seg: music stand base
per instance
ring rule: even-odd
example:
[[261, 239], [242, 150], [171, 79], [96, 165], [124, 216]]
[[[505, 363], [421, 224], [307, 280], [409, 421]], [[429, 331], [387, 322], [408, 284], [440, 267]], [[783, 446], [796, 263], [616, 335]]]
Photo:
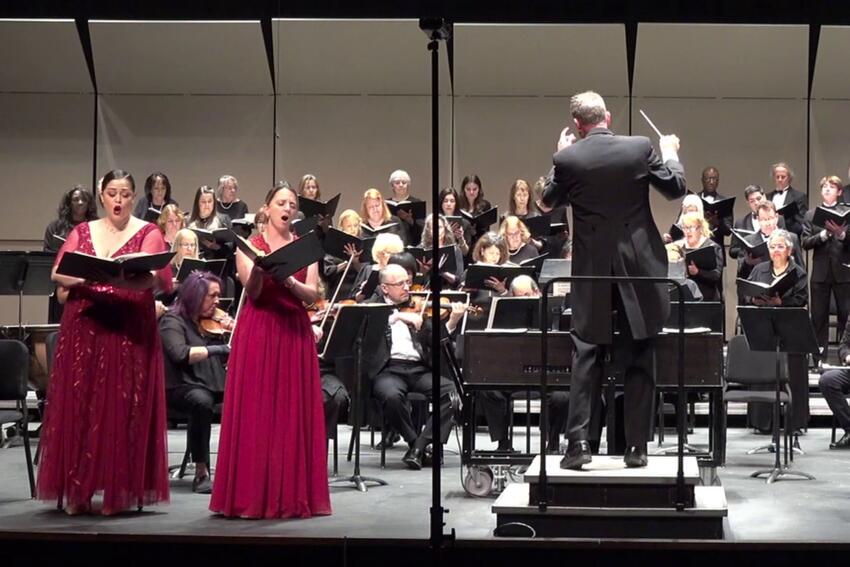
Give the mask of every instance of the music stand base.
[[330, 480], [328, 485], [340, 483], [352, 483], [357, 490], [361, 492], [367, 492], [366, 482], [373, 482], [380, 486], [386, 486], [388, 483], [384, 480], [373, 477], [362, 476], [358, 474], [347, 477]]
[[[670, 453], [678, 451], [678, 445], [673, 445], [668, 447], [661, 447], [654, 451], [652, 455], [666, 455]], [[683, 446], [683, 451], [688, 454], [697, 454], [702, 452], [702, 451], [686, 443]]]
[[765, 483], [770, 484], [780, 479], [785, 476], [794, 476], [799, 477], [805, 480], [815, 480], [815, 477], [805, 472], [793, 470], [783, 466], [779, 468], [775, 467], [771, 469], [765, 469], [753, 472], [750, 476], [752, 478], [757, 478], [762, 475], [768, 475]]

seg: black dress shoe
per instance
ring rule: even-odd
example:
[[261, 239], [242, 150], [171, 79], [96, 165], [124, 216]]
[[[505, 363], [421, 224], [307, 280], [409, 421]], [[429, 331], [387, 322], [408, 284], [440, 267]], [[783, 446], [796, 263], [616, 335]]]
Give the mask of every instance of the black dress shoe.
[[845, 433], [840, 439], [832, 443], [830, 443], [829, 448], [832, 450], [841, 450], [850, 449], [850, 433]]
[[386, 435], [382, 435], [382, 439], [376, 446], [376, 450], [381, 450], [383, 445], [384, 445], [386, 441], [386, 448], [388, 449], [393, 447], [401, 438], [400, 434], [393, 431], [389, 431]]
[[584, 464], [589, 464], [592, 460], [591, 451], [589, 442], [585, 440], [579, 441], [570, 441], [568, 449], [564, 457], [560, 463], [560, 469], [580, 470]]
[[212, 490], [212, 484], [211, 479], [209, 475], [205, 475], [204, 477], [198, 478], [197, 477], [193, 479], [192, 488], [192, 492], [199, 494], [211, 494]]
[[423, 450], [413, 445], [408, 450], [403, 457], [402, 460], [409, 469], [416, 470], [421, 470], [423, 461]]
[[646, 467], [648, 463], [647, 448], [645, 444], [641, 446], [630, 446], [627, 450], [624, 457], [624, 462], [628, 468]]

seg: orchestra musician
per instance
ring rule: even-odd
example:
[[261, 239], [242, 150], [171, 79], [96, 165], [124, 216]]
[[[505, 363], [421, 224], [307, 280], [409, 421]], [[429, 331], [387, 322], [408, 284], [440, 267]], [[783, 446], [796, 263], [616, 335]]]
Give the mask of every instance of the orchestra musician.
[[166, 205], [177, 205], [177, 203], [172, 197], [172, 190], [170, 182], [167, 176], [161, 172], [154, 172], [146, 178], [144, 189], [144, 196], [137, 200], [136, 204], [133, 210], [133, 216], [141, 219], [147, 222], [156, 222]]
[[847, 397], [850, 392], [850, 320], [844, 328], [838, 351], [839, 361], [846, 368], [835, 368], [827, 370], [822, 374], [819, 380], [820, 390], [838, 424], [845, 432], [840, 439], [830, 444], [829, 448], [835, 450], [843, 450], [850, 449], [850, 406], [847, 401]]
[[509, 261], [515, 264], [519, 264], [524, 261], [532, 259], [539, 255], [541, 250], [544, 246], [543, 242], [532, 238], [530, 231], [522, 220], [515, 216], [511, 215], [507, 215], [503, 220], [499, 228], [499, 233], [504, 239], [507, 245], [509, 253]]
[[117, 169], [105, 174], [97, 195], [104, 209], [104, 218], [80, 223], [70, 232], [54, 263], [52, 280], [69, 291], [55, 353], [41, 443], [41, 459], [38, 469], [38, 499], [55, 501], [70, 514], [94, 512], [106, 515], [169, 500], [163, 360], [154, 307], [153, 288], [171, 289], [171, 269], [135, 275], [123, 274], [108, 281], [89, 281], [56, 273], [63, 254], [73, 251], [107, 258], [134, 253], [160, 253], [167, 249], [157, 226], [131, 216], [135, 195], [135, 185], [131, 174]]
[[177, 232], [185, 228], [185, 219], [184, 215], [177, 205], [170, 204], [163, 207], [162, 212], [156, 221], [156, 223], [160, 230], [166, 243], [170, 248], [173, 245]]
[[169, 408], [188, 414], [188, 443], [195, 468], [192, 490], [196, 493], [211, 494], [212, 486], [209, 469], [211, 427], [215, 406], [223, 401], [226, 371], [224, 365], [231, 348], [224, 341], [224, 333], [233, 330], [233, 321], [228, 317], [217, 318], [217, 309], [222, 289], [222, 281], [212, 273], [195, 270], [180, 285], [175, 303], [158, 323], [165, 356], [166, 401]]
[[[806, 271], [790, 258], [795, 235], [783, 229], [775, 229], [767, 240], [770, 259], [755, 266], [749, 276], [749, 280], [769, 284], [779, 277], [791, 271], [796, 273], [796, 283], [781, 296], [761, 297], [745, 297], [745, 303], [760, 306], [785, 307], [805, 307], [808, 302], [808, 286]], [[802, 429], [806, 427], [809, 419], [809, 391], [806, 355], [788, 353], [790, 390], [792, 399], [791, 413], [788, 423], [789, 429], [794, 431], [795, 445]], [[753, 404], [750, 414], [750, 421], [758, 430], [767, 431], [771, 429], [772, 410], [768, 404]]]
[[455, 241], [465, 259], [468, 256], [473, 244], [473, 232], [471, 224], [467, 219], [460, 216], [460, 210], [458, 206], [459, 196], [453, 187], [446, 187], [440, 191], [438, 198], [441, 206], [441, 214], [446, 217], [457, 217], [450, 224]]
[[[95, 200], [92, 194], [81, 185], [76, 185], [71, 189], [64, 193], [59, 206], [56, 219], [50, 222], [45, 229], [43, 244], [43, 251], [57, 253], [62, 243], [76, 226], [83, 222], [92, 221], [98, 218]], [[64, 301], [60, 302], [56, 292], [49, 296], [48, 307], [48, 324], [56, 324], [60, 322], [62, 315]]]
[[[401, 460], [409, 469], [418, 470], [422, 468], [426, 446], [432, 442], [433, 416], [430, 417], [423, 430], [419, 433], [414, 427], [405, 395], [410, 391], [421, 393], [430, 398], [434, 376], [431, 366], [430, 348], [433, 325], [430, 318], [425, 321], [419, 312], [410, 312], [400, 308], [409, 301], [410, 275], [402, 266], [391, 264], [381, 270], [380, 286], [383, 298], [379, 300], [397, 307], [390, 316], [385, 341], [380, 342], [376, 352], [370, 353], [364, 362], [367, 374], [372, 380], [372, 394], [382, 406], [385, 418], [393, 430], [398, 432], [408, 444], [408, 449]], [[439, 376], [441, 397], [438, 404], [434, 404], [440, 420], [441, 443], [445, 443], [449, 436], [452, 422], [452, 399], [458, 395], [454, 386], [447, 378]], [[450, 317], [446, 325], [450, 333], [454, 331], [464, 312], [463, 304], [452, 305]]]
[[[650, 183], [667, 199], [681, 198], [686, 192], [683, 168], [678, 160], [679, 139], [675, 135], [661, 136], [660, 143], [662, 158], [657, 156], [649, 140], [638, 136], [616, 136], [609, 129], [611, 117], [601, 96], [591, 91], [572, 96], [570, 108], [579, 141], [564, 127], [558, 142], [551, 179], [543, 194], [541, 208], [545, 213], [555, 206], [569, 202], [573, 209], [573, 249], [572, 274], [582, 276], [667, 276], [667, 258], [662, 240], [652, 217], [648, 192]], [[612, 324], [610, 314], [616, 309], [619, 318], [620, 340], [626, 343], [625, 410], [626, 466], [638, 467], [647, 465], [647, 439], [651, 424], [654, 393], [649, 340], [660, 331], [669, 314], [669, 298], [666, 286], [620, 283], [615, 286], [575, 281], [571, 286], [574, 353], [571, 381], [568, 426], [568, 450], [561, 464], [561, 468], [578, 469], [592, 460], [588, 434], [592, 404], [599, 403], [604, 345], [612, 343]]]
[[[396, 216], [391, 214], [381, 193], [377, 189], [371, 188], [364, 193], [361, 203], [360, 215], [362, 220], [362, 226], [366, 229], [372, 229], [365, 232], [381, 234], [387, 233], [399, 235], [404, 245], [411, 244], [409, 232], [406, 223], [402, 223], [400, 219]], [[386, 225], [393, 225], [388, 228], [379, 232], [375, 230], [385, 226]]]
[[[245, 297], [232, 340], [232, 352], [229, 359], [217, 465], [217, 477], [213, 487], [210, 509], [226, 516], [249, 518], [307, 517], [332, 513], [327, 483], [326, 448], [318, 359], [311, 322], [304, 306], [318, 300], [319, 265], [315, 262], [280, 282], [237, 249], [236, 262], [239, 277], [245, 287]], [[253, 237], [250, 242], [256, 248], [268, 255], [293, 243], [298, 237], [290, 228], [298, 208], [297, 194], [290, 187], [284, 186], [269, 191], [266, 200], [267, 223], [264, 233]]]
[[[392, 200], [398, 203], [403, 201], [414, 202], [422, 202], [422, 200], [410, 194], [411, 180], [410, 176], [406, 171], [398, 169], [394, 171], [390, 174], [388, 182], [392, 193]], [[416, 221], [411, 213], [400, 209], [397, 214], [400, 221], [406, 224], [406, 231], [409, 236], [407, 243], [411, 245], [416, 245], [420, 243], [425, 222], [421, 219]]]
[[682, 248], [684, 253], [701, 248], [710, 248], [714, 250], [716, 258], [716, 268], [709, 270], [701, 270], [692, 262], [687, 263], [686, 268], [687, 278], [694, 281], [697, 285], [705, 301], [721, 301], [722, 288], [723, 252], [720, 246], [710, 238], [711, 234], [708, 221], [697, 212], [685, 213], [681, 219], [681, 227], [685, 234], [684, 238], [674, 243]]
[[[811, 294], [811, 319], [820, 348], [825, 354], [827, 345], [830, 300], [834, 295], [837, 312], [837, 328], [841, 329], [845, 327], [850, 306], [850, 240], [847, 236], [847, 225], [828, 220], [824, 226], [813, 225], [813, 219], [816, 208], [805, 213], [801, 242], [804, 250], [813, 250], [812, 257], [810, 290]], [[819, 184], [823, 201], [821, 207], [838, 212], [847, 211], [847, 206], [838, 202], [842, 188], [842, 181], [836, 176], [829, 176], [821, 179]]]
[[249, 211], [248, 205], [238, 197], [238, 192], [239, 188], [237, 179], [231, 175], [223, 175], [219, 178], [216, 192], [217, 196], [215, 204], [215, 209], [217, 214], [225, 216], [230, 221], [245, 218]]
[[802, 232], [802, 224], [804, 216], [808, 209], [807, 204], [807, 195], [804, 193], [795, 189], [790, 185], [794, 177], [794, 172], [786, 162], [778, 162], [772, 166], [771, 170], [775, 188], [767, 197], [776, 207], [777, 211], [784, 206], [793, 202], [797, 202], [797, 212], [788, 219], [784, 214], [786, 229], [794, 234], [799, 238]]

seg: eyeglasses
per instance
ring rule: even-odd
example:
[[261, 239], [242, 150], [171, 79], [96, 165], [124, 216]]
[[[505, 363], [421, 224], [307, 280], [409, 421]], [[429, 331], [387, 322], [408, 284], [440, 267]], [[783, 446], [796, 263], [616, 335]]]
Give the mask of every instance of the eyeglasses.
[[683, 227], [682, 226], [683, 231], [696, 231], [700, 230], [701, 227], [692, 225], [687, 225]]
[[409, 287], [412, 283], [411, 280], [402, 280], [402, 281], [390, 283], [384, 283], [384, 285], [392, 287], [399, 286], [405, 286]]
[[180, 247], [185, 248], [196, 248], [196, 244], [192, 242], [184, 242], [180, 244]]
[[769, 244], [768, 246], [769, 250], [787, 250], [788, 248], [786, 244], [782, 243], [778, 243], [774, 244]]

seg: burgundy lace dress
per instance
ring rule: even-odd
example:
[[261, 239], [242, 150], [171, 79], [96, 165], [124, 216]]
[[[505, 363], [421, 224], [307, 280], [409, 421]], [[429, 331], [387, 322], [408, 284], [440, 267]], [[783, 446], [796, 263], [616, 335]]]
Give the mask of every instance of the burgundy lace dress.
[[[41, 441], [41, 460], [38, 469], [37, 493], [40, 500], [52, 500], [76, 510], [89, 510], [107, 514], [169, 500], [163, 360], [152, 291], [138, 291], [101, 284], [73, 286], [64, 309], [47, 398], [47, 406]], [[113, 255], [117, 256], [137, 252], [162, 252], [166, 247], [158, 228], [147, 223]], [[95, 255], [89, 223], [81, 223], [71, 233], [57, 256], [57, 265], [65, 251], [74, 251]], [[166, 267], [158, 276], [160, 286], [167, 291], [171, 286], [171, 269]]]

